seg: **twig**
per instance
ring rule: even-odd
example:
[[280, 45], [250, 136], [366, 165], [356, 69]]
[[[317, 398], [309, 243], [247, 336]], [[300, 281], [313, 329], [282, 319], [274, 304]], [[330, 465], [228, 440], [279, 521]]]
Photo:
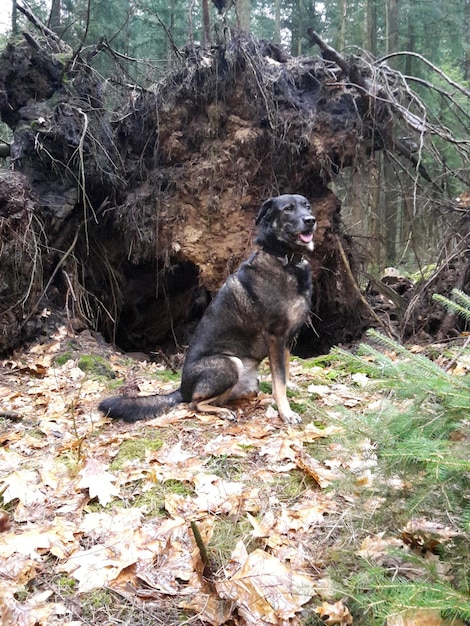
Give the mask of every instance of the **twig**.
[[396, 336], [391, 327], [378, 317], [378, 316], [364, 297], [352, 273], [350, 265], [341, 242], [339, 236], [335, 235], [338, 247], [343, 264], [347, 275], [353, 288], [361, 301], [367, 309], [371, 315], [385, 331], [388, 335], [392, 337]]

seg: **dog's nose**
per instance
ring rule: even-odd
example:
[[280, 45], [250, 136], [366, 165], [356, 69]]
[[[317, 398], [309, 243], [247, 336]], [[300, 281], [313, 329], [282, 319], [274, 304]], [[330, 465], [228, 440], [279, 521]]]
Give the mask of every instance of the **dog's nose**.
[[303, 218], [304, 223], [307, 227], [312, 228], [315, 226], [316, 222], [316, 218], [313, 216], [308, 216]]

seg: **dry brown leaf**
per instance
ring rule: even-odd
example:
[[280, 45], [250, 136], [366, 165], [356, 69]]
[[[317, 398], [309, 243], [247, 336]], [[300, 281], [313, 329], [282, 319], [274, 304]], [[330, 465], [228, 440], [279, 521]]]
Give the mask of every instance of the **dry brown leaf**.
[[26, 585], [27, 583], [35, 578], [38, 565], [38, 562], [26, 556], [15, 553], [14, 557], [6, 558], [0, 557], [0, 570], [2, 577], [5, 581], [10, 581], [12, 588], [21, 585]]
[[35, 594], [24, 602], [20, 602], [15, 599], [12, 590], [5, 585], [0, 583], [0, 624], [7, 626], [36, 626], [49, 624], [54, 616], [64, 615], [67, 611], [62, 604], [48, 603], [47, 600], [53, 591], [47, 591]]
[[312, 423], [310, 423], [305, 426], [304, 431], [300, 432], [296, 431], [296, 435], [300, 440], [304, 442], [308, 442], [313, 441], [319, 438], [329, 437], [331, 435], [340, 433], [342, 429], [336, 426], [328, 426], [323, 428], [319, 428]]
[[196, 493], [195, 503], [201, 511], [207, 511], [213, 513], [219, 513], [227, 514], [240, 510], [242, 499], [244, 510], [258, 511], [259, 507], [259, 489], [253, 489], [248, 490], [244, 484], [240, 482], [231, 482], [225, 481], [216, 475], [208, 474], [198, 474], [193, 480]]
[[222, 599], [211, 593], [200, 591], [192, 596], [189, 602], [184, 601], [180, 603], [181, 607], [195, 612], [203, 623], [207, 623], [213, 626], [221, 626], [227, 623], [233, 612], [233, 606], [232, 602]]
[[49, 553], [59, 558], [66, 558], [74, 551], [79, 540], [76, 538], [77, 528], [75, 524], [61, 517], [57, 517], [51, 522], [35, 525], [32, 524], [27, 527], [15, 532], [15, 531], [4, 533], [0, 544], [0, 557], [8, 558], [16, 554], [39, 560], [41, 554], [45, 553]]
[[185, 481], [191, 480], [195, 474], [202, 471], [204, 463], [200, 455], [193, 452], [183, 450], [181, 441], [172, 446], [163, 446], [161, 450], [148, 454], [148, 461], [157, 461], [157, 463], [153, 463], [151, 467], [152, 473], [151, 480], [161, 482], [169, 479]]
[[91, 499], [97, 497], [99, 502], [102, 506], [106, 506], [113, 498], [113, 496], [120, 497], [119, 490], [113, 483], [118, 479], [114, 475], [107, 471], [107, 465], [94, 458], [89, 458], [86, 463], [85, 467], [79, 472], [80, 480], [77, 485], [77, 489], [88, 489], [89, 494]]
[[135, 562], [137, 556], [134, 551], [133, 555], [125, 554], [128, 558], [124, 559], [122, 552], [117, 552], [111, 548], [103, 544], [97, 544], [88, 550], [77, 552], [67, 561], [59, 567], [59, 571], [67, 572], [79, 581], [78, 592], [82, 593], [106, 586], [117, 577], [122, 570]]
[[219, 456], [225, 455], [230, 456], [243, 457], [247, 456], [249, 448], [259, 444], [259, 441], [243, 434], [239, 436], [225, 435], [220, 435], [207, 443], [204, 449], [204, 453], [208, 455]]
[[440, 613], [434, 610], [421, 609], [417, 609], [402, 615], [396, 615], [388, 617], [386, 622], [386, 626], [464, 626], [463, 622], [456, 620], [449, 621], [441, 618]]
[[321, 488], [324, 488], [330, 485], [338, 476], [336, 473], [327, 468], [321, 463], [306, 453], [299, 447], [295, 447], [295, 462], [298, 468], [304, 471], [316, 481]]
[[331, 604], [327, 602], [323, 602], [323, 604], [315, 609], [316, 612], [328, 626], [332, 625], [349, 626], [353, 624], [353, 619], [349, 611], [348, 607], [345, 606], [341, 600]]
[[284, 621], [295, 617], [305, 603], [309, 601], [314, 594], [314, 588], [313, 581], [309, 576], [295, 572], [276, 558], [262, 550], [257, 549], [248, 556], [241, 541], [232, 555], [232, 568], [237, 570], [226, 580], [215, 583], [216, 588], [221, 597], [233, 601], [237, 607], [238, 613], [244, 618], [246, 626], [254, 626], [264, 624], [280, 624]]
[[0, 486], [0, 493], [3, 489], [2, 499], [5, 504], [17, 499], [25, 506], [29, 506], [44, 502], [45, 495], [40, 488], [40, 478], [38, 472], [31, 470], [17, 470], [8, 475], [3, 481]]
[[271, 437], [260, 447], [259, 452], [260, 456], [266, 457], [267, 461], [276, 463], [287, 460], [294, 460], [296, 455], [296, 454], [292, 447], [295, 440], [286, 433], [282, 433]]
[[361, 548], [356, 554], [365, 559], [376, 561], [379, 565], [384, 563], [384, 561], [390, 549], [406, 549], [404, 542], [400, 539], [392, 537], [384, 538], [384, 532], [365, 538], [361, 544]]
[[324, 512], [333, 511], [335, 506], [330, 495], [325, 495], [322, 493], [316, 493], [312, 491], [307, 491], [304, 495], [303, 499], [289, 508], [283, 507], [280, 512], [275, 513], [273, 509], [268, 510], [259, 521], [248, 513], [248, 518], [253, 527], [252, 535], [255, 537], [272, 537], [273, 532], [286, 535], [293, 532], [306, 531], [313, 525], [322, 522], [324, 517]]

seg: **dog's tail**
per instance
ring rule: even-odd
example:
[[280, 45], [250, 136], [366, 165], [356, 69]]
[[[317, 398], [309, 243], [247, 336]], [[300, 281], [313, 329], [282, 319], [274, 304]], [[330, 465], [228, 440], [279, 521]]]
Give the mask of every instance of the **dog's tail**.
[[155, 395], [136, 397], [131, 397], [117, 396], [105, 399], [99, 405], [99, 410], [113, 419], [121, 419], [127, 422], [135, 422], [141, 420], [150, 419], [158, 416], [183, 401], [180, 388], [171, 393], [163, 395]]

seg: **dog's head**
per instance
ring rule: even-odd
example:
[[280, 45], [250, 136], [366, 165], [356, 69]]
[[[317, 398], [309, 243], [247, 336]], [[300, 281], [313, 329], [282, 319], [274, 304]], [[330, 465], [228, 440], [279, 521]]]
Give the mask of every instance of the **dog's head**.
[[316, 218], [312, 215], [310, 204], [306, 198], [296, 194], [292, 195], [286, 194], [271, 198], [263, 203], [256, 218], [256, 224], [258, 228], [256, 243], [268, 248], [275, 253], [284, 254], [288, 252], [298, 252], [307, 251], [312, 252], [314, 248], [313, 236], [316, 228]]

